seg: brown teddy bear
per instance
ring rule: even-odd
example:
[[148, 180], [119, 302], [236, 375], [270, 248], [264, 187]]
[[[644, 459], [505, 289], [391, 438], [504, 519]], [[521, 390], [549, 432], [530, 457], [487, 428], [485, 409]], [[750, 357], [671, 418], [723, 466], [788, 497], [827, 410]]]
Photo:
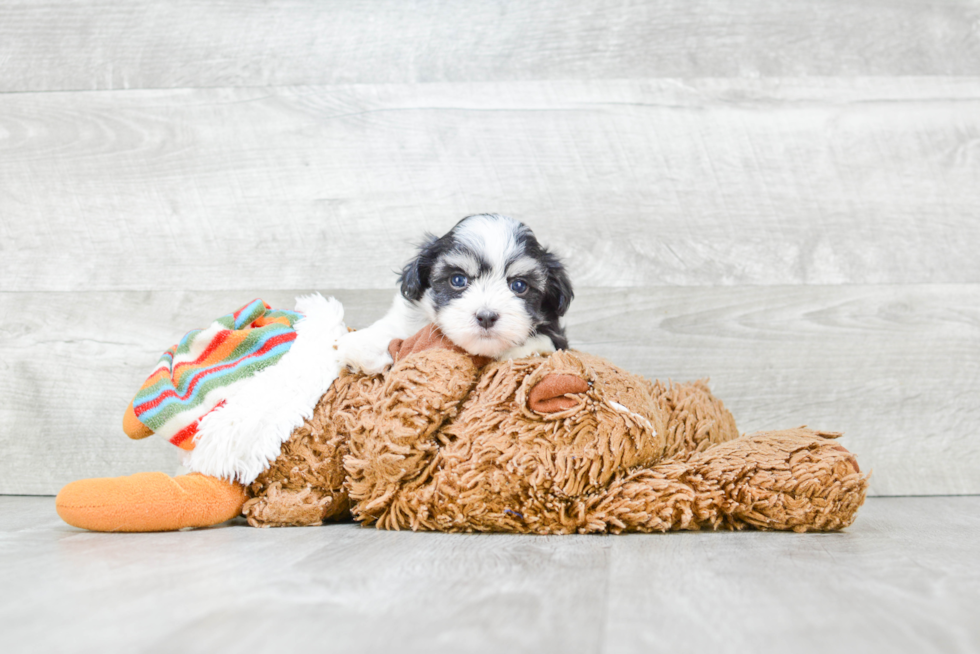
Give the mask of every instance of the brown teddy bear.
[[652, 383], [594, 356], [570, 350], [516, 360], [492, 361], [467, 355], [430, 326], [406, 341], [393, 341], [389, 349], [395, 362], [384, 374], [372, 375], [344, 372], [321, 398], [311, 418], [295, 429], [272, 464], [247, 486], [198, 473], [172, 478], [159, 472], [73, 482], [57, 498], [58, 513], [71, 525], [99, 531], [158, 531], [217, 524], [242, 513], [253, 526], [319, 525], [322, 521], [351, 518], [386, 529], [519, 532], [541, 534], [647, 532], [686, 529], [726, 529], [837, 530], [851, 524], [868, 488], [854, 456], [833, 440], [838, 434], [801, 428], [739, 436], [733, 418], [702, 382], [687, 384]]
[[312, 418], [295, 431], [273, 464], [248, 487], [243, 512], [252, 526], [316, 525], [325, 520], [352, 518], [387, 529], [518, 532], [538, 534], [648, 532], [687, 529], [725, 529], [836, 530], [850, 525], [865, 497], [867, 482], [854, 456], [832, 439], [840, 435], [801, 428], [739, 436], [730, 413], [702, 382], [684, 384], [652, 383], [599, 358], [575, 351], [560, 351], [544, 357], [489, 362], [465, 354], [430, 326], [408, 341], [392, 343], [393, 366], [382, 375], [342, 374], [320, 401]]

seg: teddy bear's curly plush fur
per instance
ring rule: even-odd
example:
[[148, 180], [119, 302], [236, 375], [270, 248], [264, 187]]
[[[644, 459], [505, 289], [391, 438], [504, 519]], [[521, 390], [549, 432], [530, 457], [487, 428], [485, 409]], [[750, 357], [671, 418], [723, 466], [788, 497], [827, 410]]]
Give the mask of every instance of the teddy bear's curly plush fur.
[[835, 530], [849, 526], [865, 497], [867, 482], [852, 454], [832, 440], [837, 434], [801, 428], [739, 436], [731, 414], [703, 383], [652, 383], [592, 355], [562, 350], [549, 356], [494, 362], [481, 368], [463, 352], [437, 348], [407, 354], [382, 375], [342, 374], [322, 398], [312, 417], [284, 443], [281, 455], [248, 488], [243, 513], [253, 526], [311, 525], [348, 517], [383, 528], [453, 531], [500, 531], [538, 534], [648, 532], [687, 529], [730, 529]]

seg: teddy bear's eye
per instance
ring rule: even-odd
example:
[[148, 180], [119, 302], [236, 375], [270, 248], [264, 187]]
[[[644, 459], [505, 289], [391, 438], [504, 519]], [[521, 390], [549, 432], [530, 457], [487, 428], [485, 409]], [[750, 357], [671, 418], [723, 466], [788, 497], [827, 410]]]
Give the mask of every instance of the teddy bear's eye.
[[527, 283], [521, 279], [516, 279], [510, 282], [510, 288], [515, 294], [520, 295], [526, 291], [528, 287]]
[[461, 274], [454, 274], [450, 279], [450, 283], [454, 288], [461, 289], [466, 287], [468, 280], [466, 276]]

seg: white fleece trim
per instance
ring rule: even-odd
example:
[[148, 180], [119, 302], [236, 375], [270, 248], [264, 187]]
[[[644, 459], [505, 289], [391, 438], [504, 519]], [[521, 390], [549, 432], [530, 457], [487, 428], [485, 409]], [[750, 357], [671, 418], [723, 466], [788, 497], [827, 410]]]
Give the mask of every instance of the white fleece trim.
[[192, 471], [249, 484], [280, 454], [281, 445], [304, 420], [312, 416], [313, 409], [339, 373], [339, 354], [335, 346], [340, 336], [347, 333], [343, 320], [344, 314], [341, 302], [315, 294], [297, 298], [296, 310], [305, 316], [295, 324], [297, 336], [290, 349], [276, 364], [233, 386], [224, 405], [204, 417], [200, 422], [195, 446], [184, 464]]

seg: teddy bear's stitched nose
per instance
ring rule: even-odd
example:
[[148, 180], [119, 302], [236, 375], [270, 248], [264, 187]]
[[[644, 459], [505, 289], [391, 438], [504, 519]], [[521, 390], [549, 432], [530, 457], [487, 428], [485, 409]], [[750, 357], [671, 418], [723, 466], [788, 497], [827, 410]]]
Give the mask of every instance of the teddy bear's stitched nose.
[[528, 396], [529, 407], [534, 411], [541, 413], [554, 413], [575, 407], [578, 401], [569, 395], [587, 392], [589, 383], [580, 377], [569, 374], [552, 373], [544, 376], [531, 390]]

